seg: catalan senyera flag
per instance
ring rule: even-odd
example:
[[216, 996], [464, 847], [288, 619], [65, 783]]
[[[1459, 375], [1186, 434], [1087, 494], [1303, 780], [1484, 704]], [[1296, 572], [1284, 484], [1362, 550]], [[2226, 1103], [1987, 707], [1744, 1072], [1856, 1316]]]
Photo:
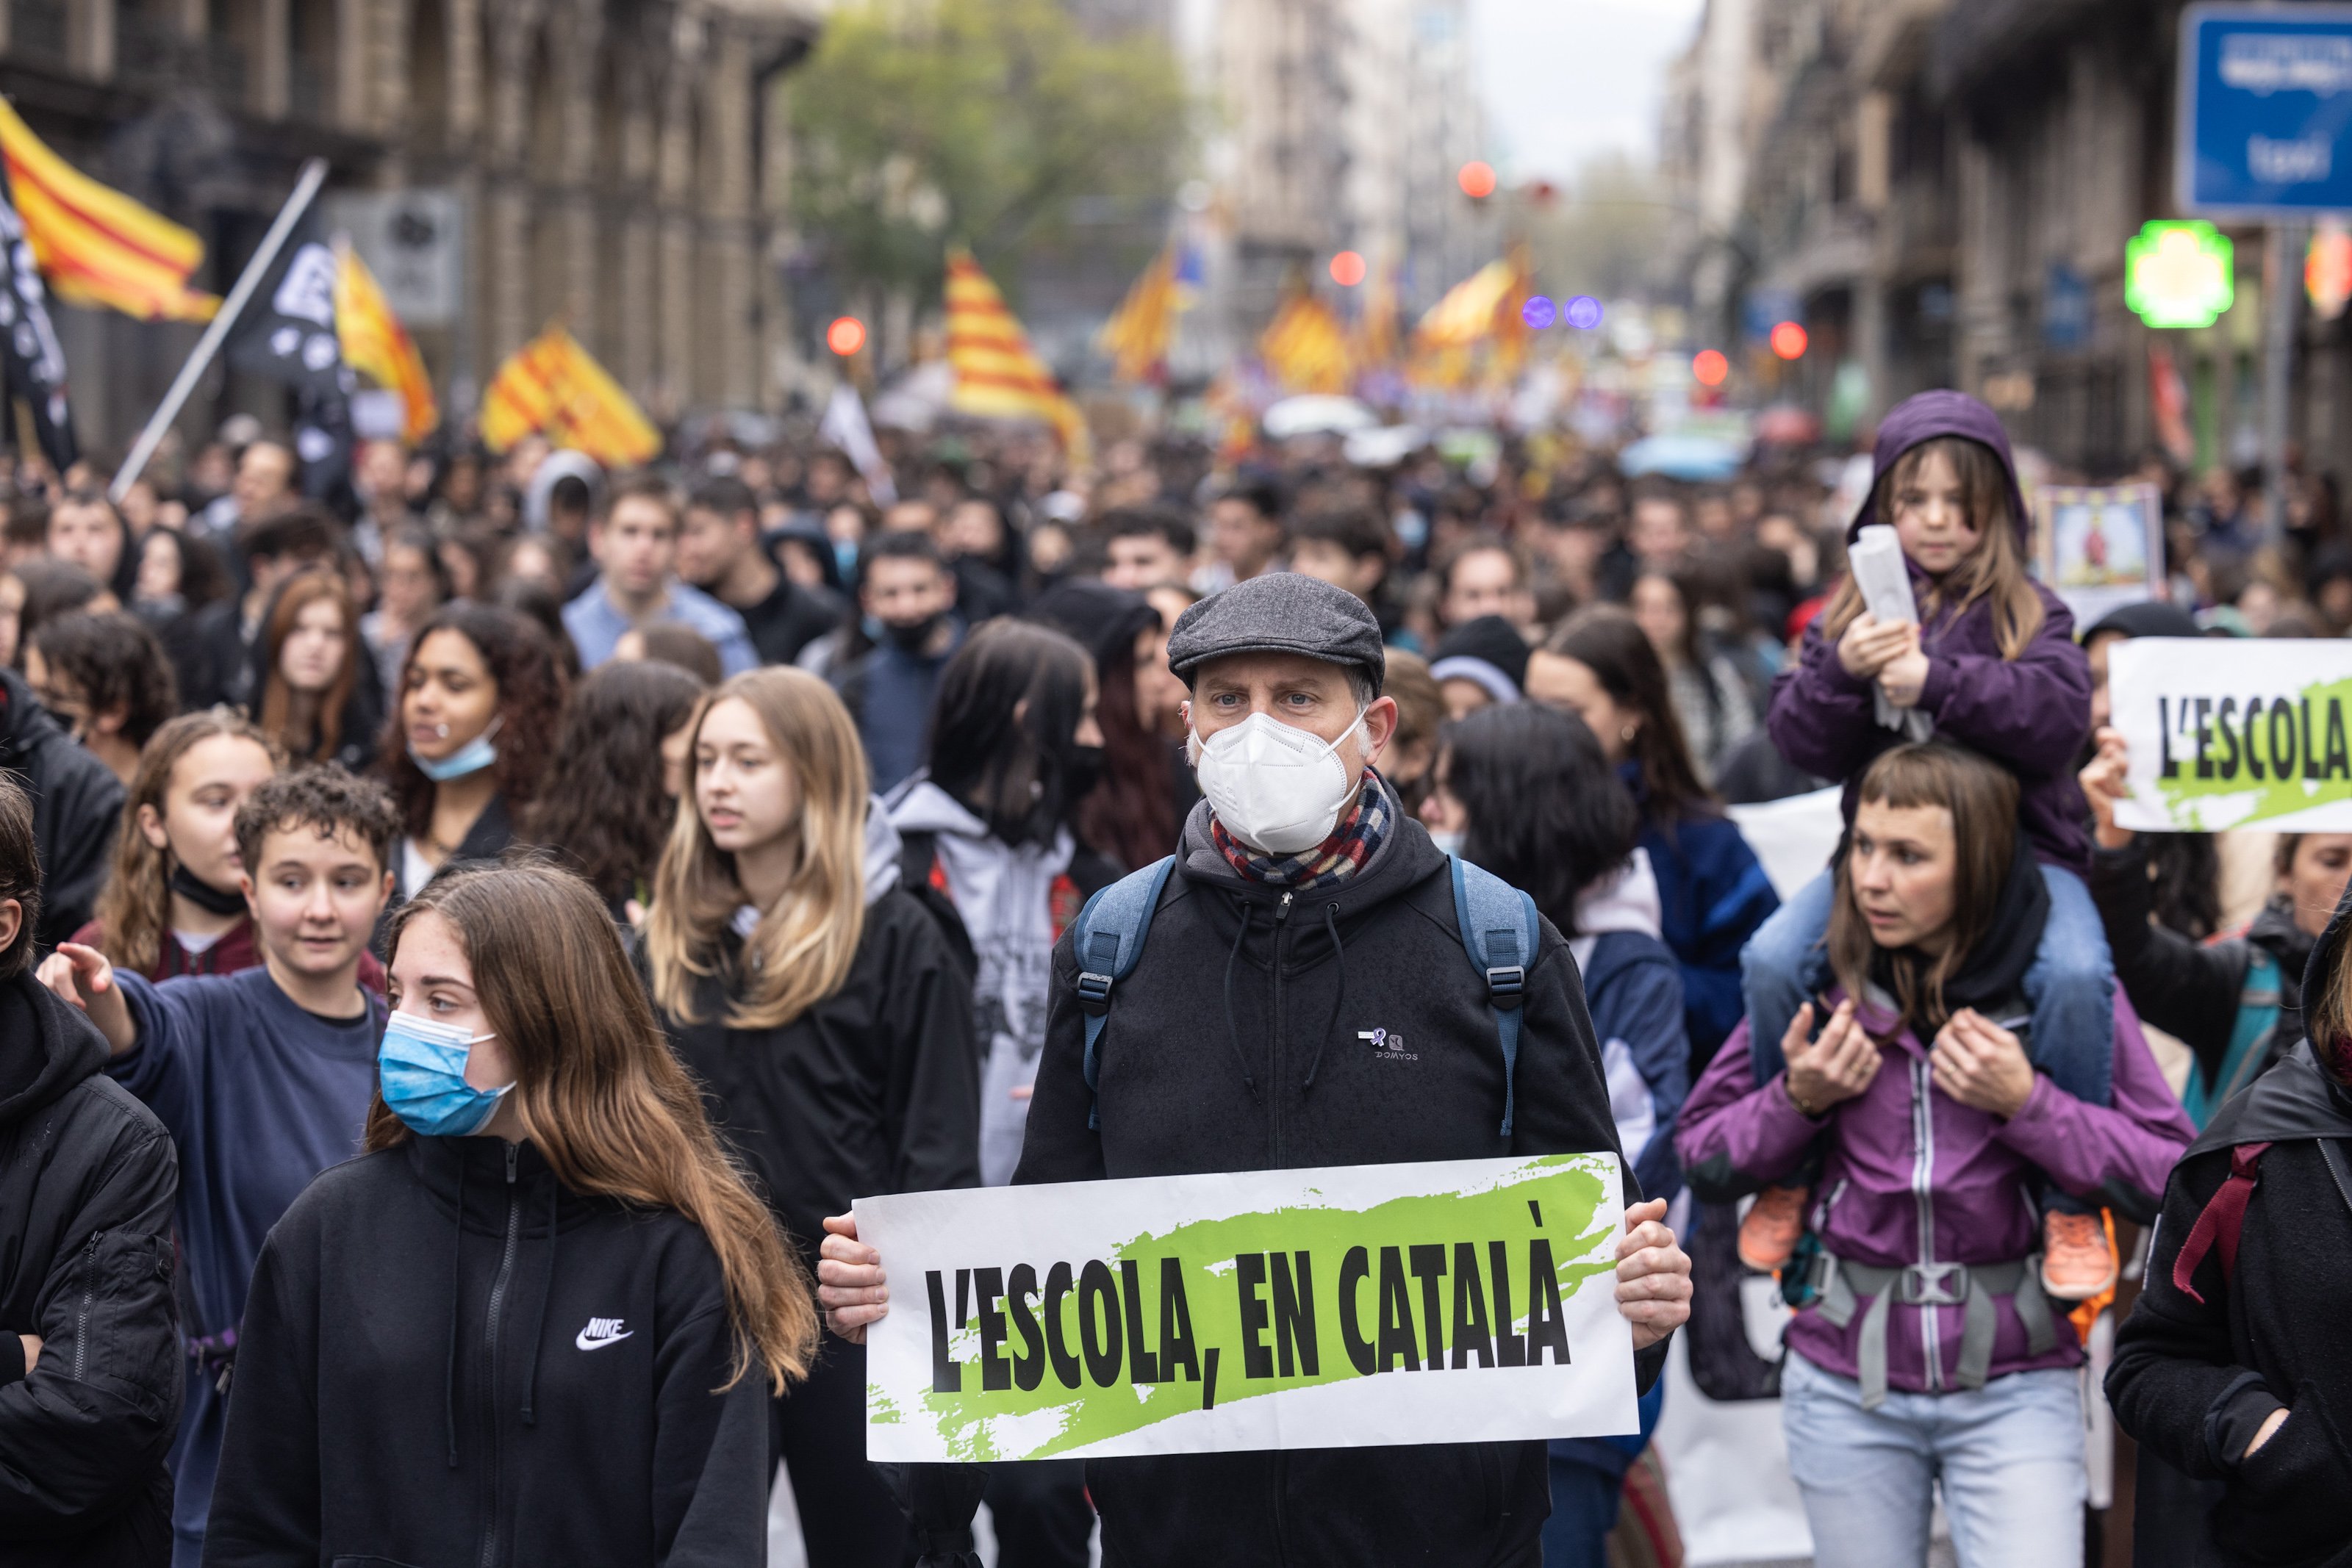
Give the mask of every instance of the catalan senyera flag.
[[1164, 248], [1134, 283], [1117, 312], [1107, 321], [1096, 339], [1098, 348], [1114, 358], [1116, 376], [1125, 382], [1146, 382], [1163, 372], [1177, 316], [1181, 308], [1176, 277], [1177, 258], [1173, 247]]
[[338, 242], [334, 295], [336, 329], [344, 364], [400, 393], [404, 405], [404, 437], [413, 446], [437, 427], [439, 416], [431, 382], [415, 343], [391, 308], [372, 272], [349, 242]]
[[1038, 419], [1053, 426], [1066, 449], [1076, 455], [1089, 449], [1088, 432], [1082, 413], [1034, 349], [997, 288], [967, 251], [959, 247], [949, 252], [946, 281], [947, 358], [956, 378], [950, 406], [960, 412], [984, 417]]
[[1286, 299], [1259, 338], [1258, 349], [1267, 370], [1286, 388], [1297, 392], [1335, 393], [1346, 391], [1353, 368], [1346, 329], [1331, 308], [1307, 287], [1297, 287]]
[[1424, 314], [1415, 329], [1416, 346], [1429, 350], [1465, 348], [1493, 336], [1502, 310], [1523, 283], [1521, 269], [1508, 257], [1492, 262], [1452, 288]]
[[541, 432], [559, 445], [579, 450], [609, 468], [644, 465], [660, 453], [663, 444], [658, 431], [596, 361], [559, 323], [551, 326], [504, 362], [485, 392], [479, 416], [481, 436], [494, 453], [503, 452], [526, 434]]
[[144, 319], [206, 320], [217, 311], [218, 298], [188, 287], [186, 279], [204, 258], [204, 246], [195, 234], [79, 172], [39, 140], [6, 100], [0, 99], [0, 151], [34, 255], [50, 292], [65, 303], [113, 309]]
[[1352, 336], [1352, 351], [1357, 364], [1363, 369], [1380, 369], [1394, 364], [1399, 350], [1399, 317], [1401, 308], [1396, 266], [1392, 258], [1384, 258], [1373, 267], [1363, 297], [1361, 312]]

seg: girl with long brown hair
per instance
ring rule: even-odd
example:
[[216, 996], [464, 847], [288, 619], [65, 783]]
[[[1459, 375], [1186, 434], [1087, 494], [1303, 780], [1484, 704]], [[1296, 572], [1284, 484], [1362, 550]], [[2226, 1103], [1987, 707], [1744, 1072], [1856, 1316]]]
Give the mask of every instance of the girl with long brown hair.
[[[847, 709], [822, 679], [795, 668], [768, 667], [737, 675], [704, 697], [691, 719], [684, 791], [656, 873], [643, 938], [649, 988], [677, 1056], [701, 1082], [712, 1121], [750, 1167], [793, 1242], [813, 1258], [824, 1219], [860, 1196], [977, 1184], [978, 1072], [966, 964], [927, 904], [928, 887], [904, 885], [898, 835], [868, 790], [866, 762]], [[902, 1516], [883, 1477], [863, 1458], [864, 1347], [829, 1338], [803, 1384], [774, 1406], [775, 1450], [791, 1472], [812, 1568], [897, 1568], [906, 1546]]]
[[338, 572], [314, 570], [290, 578], [271, 600], [255, 651], [253, 717], [290, 759], [305, 762], [336, 762], [357, 771], [374, 758], [383, 707], [376, 670], [362, 643], [349, 587]]
[[1936, 741], [1885, 752], [1857, 782], [1854, 823], [1832, 873], [1828, 990], [1763, 1050], [1740, 1025], [1684, 1103], [1675, 1145], [1696, 1197], [1721, 1205], [1792, 1177], [1817, 1157], [1822, 1199], [1808, 1210], [1818, 1258], [1783, 1271], [1782, 1291], [1802, 1303], [1788, 1326], [1780, 1389], [1788, 1449], [1822, 1568], [1925, 1563], [1931, 1504], [1940, 1490], [1962, 1568], [2079, 1568], [2084, 1469], [2079, 1338], [2042, 1281], [2035, 1195], [2054, 1186], [2147, 1224], [2192, 1129], [2153, 1059], [2128, 1001], [2118, 996], [2107, 1051], [2111, 1094], [2094, 1104], [2037, 1070], [2021, 1036], [2023, 987], [2052, 909], [2007, 770], [1962, 747]]
[[[1916, 395], [1890, 412], [1878, 434], [1874, 486], [1848, 537], [1874, 523], [1891, 527], [1902, 549], [1919, 620], [1882, 622], [1869, 612], [1851, 574], [1805, 635], [1799, 660], [1776, 680], [1767, 727], [1786, 761], [1821, 777], [1844, 780], [1846, 820], [1853, 821], [1863, 772], [1906, 733], [1880, 721], [1882, 703], [2006, 768], [2018, 787], [2018, 816], [2048, 886], [2051, 914], [2024, 986], [2035, 1062], [2085, 1102], [2105, 1103], [2116, 978], [2099, 915], [2084, 880], [2089, 870], [2088, 810], [2072, 769], [2090, 728], [2091, 674], [2064, 603], [2027, 574], [2030, 519], [1998, 416], [1965, 393], [1942, 390]], [[1744, 952], [1745, 1005], [1759, 1040], [1777, 1040], [1801, 1002], [1828, 978], [1822, 940], [1835, 900], [1826, 873], [1796, 894]], [[2049, 1288], [2066, 1300], [2088, 1299], [2114, 1282], [2117, 1264], [2096, 1213], [2057, 1193], [2044, 1238]], [[1798, 1201], [1777, 1190], [1753, 1207], [1747, 1225], [1759, 1241], [1742, 1254], [1751, 1265], [1775, 1269], [1799, 1233]]]
[[258, 1260], [240, 1332], [236, 1380], [207, 1533], [214, 1562], [514, 1560], [621, 1564], [758, 1562], [764, 1554], [768, 1462], [765, 1404], [810, 1372], [819, 1334], [807, 1272], [705, 1120], [692, 1082], [671, 1056], [603, 904], [583, 881], [549, 864], [469, 867], [438, 880], [404, 904], [391, 925], [393, 993], [363, 1155], [313, 1182], [274, 1228]]

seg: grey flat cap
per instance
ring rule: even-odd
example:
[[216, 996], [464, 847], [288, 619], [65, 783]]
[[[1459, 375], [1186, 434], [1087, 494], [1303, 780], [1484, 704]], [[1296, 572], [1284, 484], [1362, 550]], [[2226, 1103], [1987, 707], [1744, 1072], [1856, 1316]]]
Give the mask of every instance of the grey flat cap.
[[1167, 645], [1171, 670], [1188, 680], [1195, 667], [1211, 659], [1240, 653], [1286, 653], [1365, 669], [1377, 694], [1384, 682], [1385, 662], [1381, 626], [1365, 602], [1343, 589], [1301, 573], [1274, 572], [1246, 580], [1187, 608], [1179, 618]]

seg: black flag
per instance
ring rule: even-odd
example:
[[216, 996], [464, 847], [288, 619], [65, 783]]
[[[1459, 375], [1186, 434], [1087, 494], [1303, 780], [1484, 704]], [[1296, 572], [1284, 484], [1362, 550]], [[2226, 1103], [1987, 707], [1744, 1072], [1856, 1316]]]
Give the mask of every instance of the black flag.
[[337, 257], [318, 234], [315, 219], [307, 215], [295, 227], [229, 337], [227, 353], [233, 367], [284, 382], [297, 392], [295, 447], [301, 465], [303, 494], [328, 504], [347, 517], [356, 515], [352, 490], [352, 437], [348, 402], [356, 380], [343, 361], [337, 335], [334, 298]]
[[[5, 376], [5, 399], [25, 402], [38, 446], [61, 477], [79, 457], [68, 403], [64, 357], [47, 308], [45, 288], [4, 168], [0, 166], [0, 245], [5, 245], [6, 275], [0, 287], [0, 374]], [[16, 426], [10, 419], [6, 434], [13, 436]]]

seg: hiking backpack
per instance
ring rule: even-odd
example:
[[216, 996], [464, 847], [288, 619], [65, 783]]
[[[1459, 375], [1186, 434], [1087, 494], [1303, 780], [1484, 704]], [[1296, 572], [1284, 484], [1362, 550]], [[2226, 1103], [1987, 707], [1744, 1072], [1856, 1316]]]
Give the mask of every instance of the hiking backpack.
[[[1457, 925], [1468, 960], [1486, 987], [1488, 1006], [1496, 1022], [1504, 1065], [1506, 1092], [1500, 1135], [1511, 1136], [1514, 1108], [1513, 1089], [1527, 969], [1534, 960], [1539, 943], [1538, 915], [1531, 896], [1456, 855], [1447, 855]], [[1172, 854], [1129, 874], [1089, 897], [1074, 925], [1074, 946], [1079, 967], [1076, 988], [1085, 1020], [1084, 1075], [1090, 1095], [1088, 1128], [1098, 1130], [1099, 1042], [1117, 984], [1133, 971], [1141, 956], [1150, 922], [1175, 860]]]

